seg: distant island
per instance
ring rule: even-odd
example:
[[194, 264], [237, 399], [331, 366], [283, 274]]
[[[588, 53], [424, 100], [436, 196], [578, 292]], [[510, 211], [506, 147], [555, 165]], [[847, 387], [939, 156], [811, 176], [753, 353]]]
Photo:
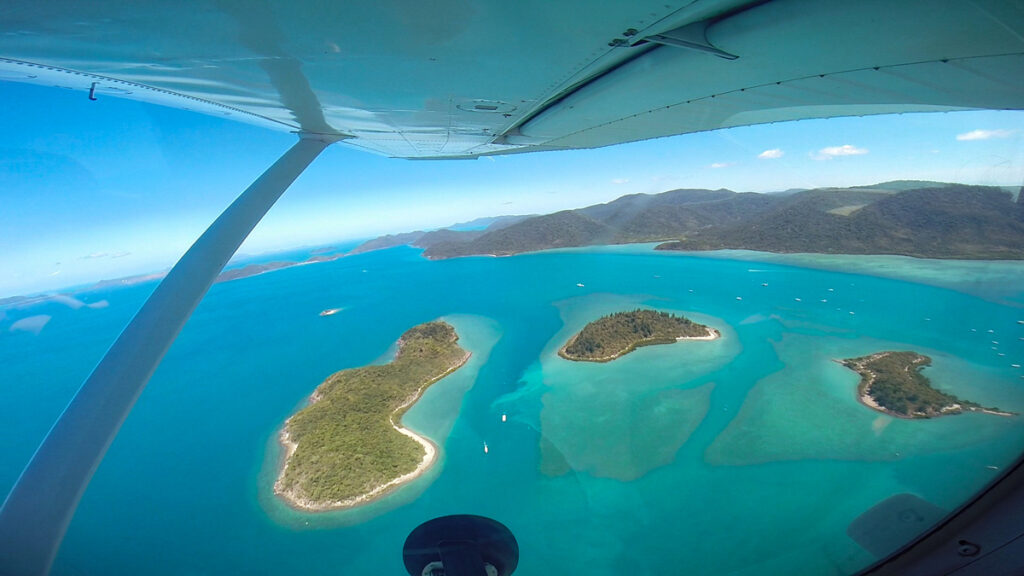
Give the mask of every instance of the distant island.
[[1006, 188], [920, 181], [892, 181], [869, 186], [788, 191], [775, 193], [739, 193], [728, 190], [681, 189], [655, 194], [632, 194], [607, 203], [545, 215], [508, 217], [495, 220], [485, 228], [472, 230], [449, 229], [391, 235], [371, 240], [352, 251], [357, 253], [404, 244], [424, 248], [423, 256], [431, 260], [476, 255], [504, 256], [547, 249], [595, 245], [659, 242], [657, 249], [696, 251], [727, 249], [743, 249], [784, 253], [889, 254], [928, 258], [961, 259], [1024, 259], [1024, 204], [1020, 195]]
[[858, 386], [858, 397], [861, 403], [875, 410], [901, 418], [930, 418], [961, 413], [965, 411], [974, 411], [1003, 416], [1014, 416], [997, 408], [984, 408], [977, 404], [937, 390], [931, 386], [928, 379], [920, 371], [931, 363], [931, 358], [911, 351], [884, 351], [867, 356], [841, 360], [841, 364], [857, 372], [862, 377]]
[[720, 336], [716, 330], [704, 325], [693, 322], [685, 317], [652, 310], [638, 309], [632, 311], [615, 313], [600, 318], [588, 324], [559, 349], [558, 354], [565, 359], [576, 361], [608, 362], [631, 352], [639, 347], [660, 344], [667, 344], [686, 339], [701, 340], [711, 340]]
[[336, 260], [344, 257], [344, 254], [325, 254], [322, 252], [332, 250], [331, 248], [327, 248], [317, 251], [304, 261], [293, 261], [287, 260], [264, 263], [252, 264], [237, 268], [234, 268], [222, 271], [215, 279], [213, 283], [221, 283], [236, 280], [274, 271], [312, 263], [325, 262]]
[[276, 270], [287, 268], [298, 265], [298, 262], [288, 261], [275, 261], [273, 262], [247, 265], [239, 268], [235, 268], [223, 271], [216, 277], [214, 283], [226, 282], [257, 275]]
[[288, 419], [278, 437], [286, 453], [273, 491], [292, 506], [307, 511], [321, 511], [347, 508], [367, 503], [418, 477], [436, 461], [437, 449], [430, 441], [401, 426], [401, 417], [429, 386], [462, 366], [471, 355], [457, 344], [458, 337], [453, 327], [445, 322], [435, 321], [413, 327], [400, 337], [395, 358], [388, 364], [343, 370], [328, 377], [311, 396], [308, 405]]

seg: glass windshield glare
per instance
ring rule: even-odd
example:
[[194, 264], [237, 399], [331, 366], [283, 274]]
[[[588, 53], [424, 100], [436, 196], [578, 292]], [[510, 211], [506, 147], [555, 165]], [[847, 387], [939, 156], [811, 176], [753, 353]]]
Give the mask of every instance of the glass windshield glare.
[[[406, 162], [333, 146], [299, 179], [233, 259], [173, 345], [114, 442], [81, 501], [55, 563], [53, 574], [350, 573], [403, 574], [401, 544], [416, 525], [445, 514], [476, 514], [496, 519], [513, 530], [522, 552], [517, 574], [591, 573], [852, 574], [877, 561], [965, 502], [1018, 458], [1024, 446], [1024, 240], [1022, 114], [1005, 112], [963, 112], [805, 121], [696, 134], [586, 151], [484, 158], [469, 162]], [[182, 111], [4, 83], [5, 98], [0, 253], [0, 357], [6, 369], [0, 415], [8, 431], [0, 442], [0, 489], [6, 493], [83, 379], [189, 243], [293, 141], [293, 137]], [[913, 510], [914, 521], [902, 530], [880, 527], [887, 506]]]

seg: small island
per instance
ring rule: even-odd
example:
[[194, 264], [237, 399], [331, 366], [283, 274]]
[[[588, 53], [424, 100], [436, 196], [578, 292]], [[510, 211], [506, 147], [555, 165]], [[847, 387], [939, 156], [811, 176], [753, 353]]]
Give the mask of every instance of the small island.
[[437, 449], [430, 441], [401, 426], [401, 417], [420, 397], [426, 388], [465, 364], [470, 354], [457, 345], [458, 337], [453, 327], [445, 322], [435, 321], [413, 327], [401, 336], [395, 356], [391, 363], [344, 370], [333, 374], [317, 387], [306, 406], [287, 420], [279, 435], [284, 451], [284, 460], [273, 491], [291, 506], [306, 511], [338, 510], [367, 503], [418, 477], [436, 461]]
[[712, 340], [719, 337], [719, 333], [710, 327], [693, 322], [685, 317], [652, 310], [637, 309], [629, 312], [618, 312], [601, 318], [588, 324], [559, 349], [558, 354], [565, 359], [576, 361], [607, 362], [629, 353], [639, 347], [658, 344], [667, 344], [682, 340]]
[[929, 380], [920, 371], [931, 364], [931, 358], [911, 351], [884, 351], [867, 356], [841, 360], [841, 364], [857, 372], [862, 377], [858, 386], [858, 398], [862, 404], [876, 410], [896, 417], [914, 419], [930, 418], [961, 413], [965, 411], [974, 411], [1003, 416], [1015, 415], [995, 408], [984, 408], [977, 404], [937, 390], [931, 386]]

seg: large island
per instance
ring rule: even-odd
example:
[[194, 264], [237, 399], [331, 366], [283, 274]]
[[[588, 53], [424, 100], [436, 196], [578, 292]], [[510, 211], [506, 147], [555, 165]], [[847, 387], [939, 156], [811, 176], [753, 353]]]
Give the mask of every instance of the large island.
[[385, 494], [425, 472], [436, 461], [437, 448], [428, 440], [401, 426], [401, 417], [428, 386], [461, 367], [471, 355], [457, 345], [458, 336], [452, 326], [444, 322], [436, 321], [413, 327], [401, 336], [395, 358], [388, 364], [343, 370], [332, 375], [316, 388], [307, 406], [288, 419], [279, 436], [286, 454], [273, 492], [294, 507], [309, 511], [341, 509], [364, 504]]
[[652, 310], [637, 309], [629, 312], [618, 312], [601, 318], [588, 324], [568, 341], [558, 352], [561, 357], [575, 361], [607, 362], [624, 355], [642, 346], [672, 343], [683, 339], [711, 340], [720, 336], [717, 331], [704, 325], [693, 322], [685, 317]]
[[930, 357], [910, 351], [884, 351], [867, 356], [841, 360], [842, 364], [860, 374], [861, 378], [858, 388], [858, 397], [861, 403], [873, 409], [901, 418], [928, 418], [961, 413], [965, 411], [976, 411], [1005, 416], [1014, 415], [995, 408], [984, 408], [977, 404], [937, 390], [931, 386], [929, 380], [920, 371], [931, 363]]

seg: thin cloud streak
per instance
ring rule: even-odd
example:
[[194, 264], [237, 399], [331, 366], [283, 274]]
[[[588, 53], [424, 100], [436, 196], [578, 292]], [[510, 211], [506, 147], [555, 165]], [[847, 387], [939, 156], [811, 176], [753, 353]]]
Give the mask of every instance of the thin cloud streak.
[[839, 157], [854, 156], [865, 155], [869, 153], [869, 149], [861, 148], [847, 144], [828, 147], [823, 148], [816, 153], [811, 153], [811, 158], [817, 160], [830, 160]]
[[995, 139], [1008, 138], [1012, 136], [1017, 132], [1016, 130], [1000, 129], [989, 130], [981, 129], [976, 129], [956, 136], [956, 140], [961, 141], [971, 141]]

